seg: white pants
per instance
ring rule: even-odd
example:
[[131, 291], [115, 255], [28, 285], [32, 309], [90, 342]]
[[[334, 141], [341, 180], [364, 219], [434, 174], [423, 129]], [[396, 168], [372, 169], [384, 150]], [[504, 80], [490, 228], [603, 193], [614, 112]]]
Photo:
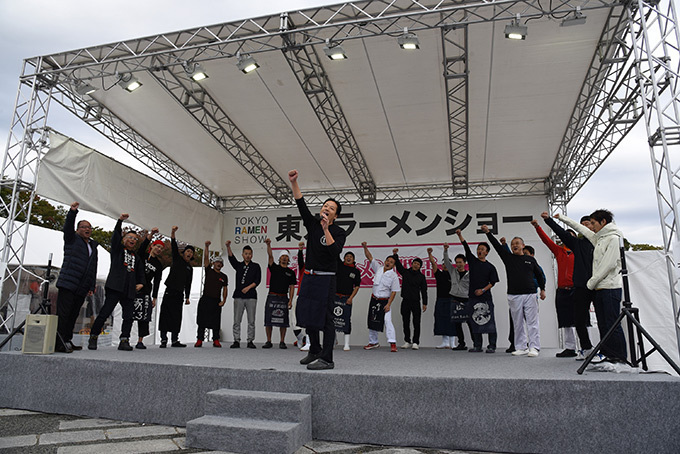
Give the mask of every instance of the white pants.
[[[396, 343], [396, 332], [394, 326], [392, 322], [392, 310], [385, 313], [384, 317], [385, 325], [385, 331], [388, 343]], [[377, 344], [379, 331], [371, 330], [369, 328], [369, 344]]]
[[[507, 295], [510, 311], [514, 326], [514, 331], [515, 349], [522, 350], [529, 348], [534, 348], [540, 351], [540, 345], [538, 299], [536, 294], [524, 294], [520, 295]], [[525, 322], [526, 324], [526, 332], [525, 329]]]
[[563, 343], [565, 349], [576, 350], [576, 344], [575, 327], [566, 327], [565, 328], [561, 328], [563, 336]]

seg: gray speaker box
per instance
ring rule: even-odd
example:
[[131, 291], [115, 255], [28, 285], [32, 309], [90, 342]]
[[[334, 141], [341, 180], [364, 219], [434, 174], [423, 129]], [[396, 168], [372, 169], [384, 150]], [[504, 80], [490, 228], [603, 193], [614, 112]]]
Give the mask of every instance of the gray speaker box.
[[49, 354], [54, 353], [58, 319], [57, 315], [49, 315], [29, 314], [26, 318], [26, 323], [24, 329], [24, 335], [22, 349], [22, 353], [29, 354]]

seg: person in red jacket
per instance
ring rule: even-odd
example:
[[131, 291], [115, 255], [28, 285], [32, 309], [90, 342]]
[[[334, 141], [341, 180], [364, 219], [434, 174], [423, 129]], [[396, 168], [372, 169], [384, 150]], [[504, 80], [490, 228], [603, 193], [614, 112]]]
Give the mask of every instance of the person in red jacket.
[[[534, 227], [540, 239], [550, 250], [553, 254], [557, 262], [558, 268], [558, 287], [556, 292], [555, 301], [558, 322], [558, 326], [562, 331], [564, 350], [556, 354], [557, 357], [573, 357], [577, 356], [576, 349], [576, 343], [574, 313], [574, 285], [573, 280], [574, 258], [573, 252], [561, 243], [557, 244], [547, 235], [539, 225], [537, 220], [533, 219], [531, 223]], [[574, 237], [576, 232], [569, 231]]]

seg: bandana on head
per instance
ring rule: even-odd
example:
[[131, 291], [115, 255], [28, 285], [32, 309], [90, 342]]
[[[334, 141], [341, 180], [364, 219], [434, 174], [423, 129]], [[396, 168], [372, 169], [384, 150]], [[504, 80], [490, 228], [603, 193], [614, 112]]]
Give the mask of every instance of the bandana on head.
[[155, 240], [152, 244], [152, 246], [158, 245], [165, 246], [165, 243], [163, 241], [159, 240]]
[[283, 250], [279, 253], [278, 257], [279, 261], [283, 255], [289, 256], [290, 257], [289, 251], [287, 250]]
[[224, 266], [224, 261], [222, 257], [220, 256], [215, 256], [210, 258], [210, 263], [215, 264], [213, 263], [219, 262], [223, 264]]

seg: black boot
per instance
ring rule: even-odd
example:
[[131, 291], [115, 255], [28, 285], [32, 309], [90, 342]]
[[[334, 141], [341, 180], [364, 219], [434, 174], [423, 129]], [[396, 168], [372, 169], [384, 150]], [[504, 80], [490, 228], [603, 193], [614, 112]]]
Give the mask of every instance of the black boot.
[[130, 345], [129, 340], [128, 338], [121, 338], [119, 343], [118, 350], [127, 351], [132, 351], [133, 349], [134, 348]]
[[90, 337], [88, 343], [88, 349], [91, 350], [97, 350], [97, 346], [98, 336], [96, 335], [90, 335]]

